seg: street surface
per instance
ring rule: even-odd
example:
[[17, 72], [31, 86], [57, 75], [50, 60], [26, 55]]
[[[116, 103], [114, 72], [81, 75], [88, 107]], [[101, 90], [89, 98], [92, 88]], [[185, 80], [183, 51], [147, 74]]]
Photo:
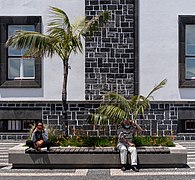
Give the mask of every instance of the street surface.
[[0, 142], [0, 180], [70, 180], [125, 180], [129, 179], [134, 180], [195, 180], [195, 142], [178, 142], [188, 149], [188, 164], [189, 168], [167, 168], [159, 169], [155, 168], [151, 169], [140, 169], [140, 172], [137, 173], [130, 170], [123, 172], [119, 169], [52, 169], [12, 169], [10, 164], [8, 164], [8, 149], [18, 144], [17, 142]]

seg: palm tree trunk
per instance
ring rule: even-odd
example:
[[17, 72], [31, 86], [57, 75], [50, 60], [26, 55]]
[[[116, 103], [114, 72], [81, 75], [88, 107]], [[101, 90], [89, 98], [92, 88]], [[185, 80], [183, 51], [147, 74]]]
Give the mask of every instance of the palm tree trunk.
[[66, 122], [67, 118], [67, 87], [68, 71], [68, 59], [64, 59], [63, 61], [64, 75], [63, 83], [62, 94], [62, 102], [63, 108], [62, 115], [63, 113], [63, 118]]

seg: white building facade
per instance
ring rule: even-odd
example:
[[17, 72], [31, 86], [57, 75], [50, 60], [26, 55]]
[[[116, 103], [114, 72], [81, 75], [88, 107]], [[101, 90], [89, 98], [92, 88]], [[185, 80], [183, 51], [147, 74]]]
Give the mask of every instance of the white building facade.
[[[195, 14], [194, 9], [195, 5], [194, 1], [190, 1], [186, 2], [182, 0], [160, 1], [162, 0], [150, 0], [148, 1], [140, 0], [139, 17], [139, 37], [140, 67], [139, 71], [140, 77], [140, 94], [146, 94], [152, 88], [154, 84], [160, 81], [165, 78], [169, 81], [165, 88], [157, 92], [154, 96], [155, 100], [164, 101], [195, 101], [195, 91], [193, 83], [190, 86], [190, 81], [194, 81], [194, 69], [193, 58], [186, 60], [185, 68], [180, 66], [182, 62], [181, 57], [183, 52], [182, 48], [190, 52], [185, 57], [193, 57], [193, 53], [194, 49], [193, 45], [194, 31], [194, 16]], [[187, 38], [186, 41], [181, 39], [183, 35]], [[186, 22], [182, 22], [182, 18], [186, 18]], [[182, 79], [182, 74], [180, 73], [184, 73], [184, 78]], [[184, 68], [185, 72], [180, 72], [184, 70], [181, 68]]]
[[[5, 87], [0, 89], [0, 96], [1, 101], [32, 101], [30, 100], [39, 101], [45, 101], [49, 100], [56, 101], [61, 101], [62, 81], [63, 81], [62, 76], [63, 71], [62, 66], [62, 62], [58, 56], [51, 58], [46, 58], [42, 59], [42, 63], [40, 69], [41, 73], [40, 77], [41, 81], [38, 88], [25, 87], [13, 87], [16, 85], [7, 85], [10, 87]], [[40, 31], [45, 34], [47, 30], [47, 25], [50, 20], [51, 13], [49, 13], [49, 7], [52, 6], [56, 7], [61, 8], [67, 13], [72, 23], [73, 22], [80, 17], [85, 17], [85, 4], [84, 0], [60, 1], [47, 1], [42, 2], [38, 1], [29, 1], [23, 0], [19, 2], [19, 3], [13, 0], [9, 0], [7, 1], [0, 1], [1, 11], [0, 16], [4, 17], [5, 15], [7, 20], [10, 17], [16, 18], [19, 16], [23, 17], [26, 26], [29, 22], [25, 22], [25, 17], [31, 16], [32, 17], [39, 17]], [[70, 64], [71, 68], [68, 82], [73, 82], [68, 84], [68, 100], [84, 100], [84, 81], [85, 73], [84, 75], [85, 56], [84, 54], [80, 54], [76, 56], [71, 56]], [[17, 25], [17, 22], [13, 22], [12, 25]], [[79, 92], [74, 90], [79, 89]], [[21, 21], [18, 23], [22, 25]], [[10, 24], [8, 21], [8, 27]], [[3, 30], [6, 31], [6, 29]]]
[[[22, 138], [27, 130], [29, 124], [38, 121], [62, 127], [67, 124], [69, 133], [73, 133], [74, 129], [82, 129], [86, 130], [86, 134], [96, 136], [98, 131], [88, 124], [87, 119], [89, 113], [94, 111], [99, 105], [102, 99], [102, 95], [109, 91], [114, 91], [129, 97], [136, 94], [146, 95], [155, 85], [165, 78], [168, 80], [167, 85], [154, 94], [154, 101], [144, 117], [140, 116], [138, 122], [144, 126], [148, 135], [159, 134], [177, 135], [177, 139], [194, 139], [193, 134], [195, 131], [195, 82], [195, 10], [195, 2], [191, 0], [187, 3], [182, 0], [89, 0], [47, 0], [43, 1], [33, 0], [22, 0], [18, 2], [11, 0], [4, 1], [0, 0], [0, 5], [1, 9], [0, 16], [0, 38], [1, 42], [0, 65], [1, 69], [0, 86], [0, 131], [2, 132], [1, 139]], [[77, 18], [85, 16], [89, 19], [101, 12], [105, 10], [111, 11], [111, 19], [107, 25], [96, 32], [93, 36], [87, 37], [84, 42], [84, 53], [70, 56], [70, 67], [68, 81], [68, 119], [65, 123], [61, 118], [62, 112], [61, 97], [63, 78], [62, 62], [58, 56], [51, 58], [35, 59], [33, 64], [29, 64], [22, 60], [16, 52], [6, 48], [5, 43], [11, 31], [18, 26], [23, 29], [33, 25], [34, 30], [46, 33], [49, 20], [49, 6], [57, 7], [64, 10], [70, 18], [71, 22], [75, 21]], [[116, 133], [116, 126], [109, 125], [107, 135], [113, 135]], [[15, 63], [14, 58], [19, 60]]]

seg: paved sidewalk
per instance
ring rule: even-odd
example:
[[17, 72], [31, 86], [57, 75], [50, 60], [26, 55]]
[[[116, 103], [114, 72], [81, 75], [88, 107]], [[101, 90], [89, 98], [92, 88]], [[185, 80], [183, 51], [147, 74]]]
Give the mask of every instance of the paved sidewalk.
[[8, 168], [4, 168], [0, 169], [0, 179], [14, 179], [12, 180], [19, 179], [42, 179], [46, 180], [51, 179], [59, 180], [64, 179], [83, 179], [90, 180], [92, 179], [97, 180], [101, 179], [102, 180], [113, 180], [117, 179], [121, 180], [126, 179], [137, 180], [138, 179], [142, 180], [152, 179], [156, 180], [160, 179], [164, 180], [167, 179], [184, 180], [195, 179], [195, 171], [189, 168], [169, 169], [141, 169], [140, 172], [136, 173], [131, 170], [124, 172], [123, 172], [119, 169], [64, 169], [52, 170], [46, 169], [42, 170], [34, 169], [10, 169], [7, 167]]
[[6, 166], [10, 165], [8, 163], [8, 152], [9, 148], [13, 147], [19, 144], [20, 142], [11, 141], [9, 142], [1, 142], [0, 140], [0, 167]]
[[188, 180], [195, 180], [195, 168], [192, 163], [194, 159], [195, 153], [195, 142], [179, 142], [189, 150], [188, 156], [188, 160], [189, 168], [174, 168], [152, 169], [141, 169], [140, 172], [136, 173], [130, 170], [123, 172], [119, 169], [57, 169], [53, 170], [49, 169], [11, 169], [11, 165], [8, 164], [7, 159], [8, 158], [7, 154], [9, 148], [20, 143], [16, 142], [14, 143], [12, 142], [8, 143], [0, 142], [0, 163], [2, 163], [2, 167], [0, 167], [0, 180], [27, 180], [25, 179], [34, 180], [40, 180], [38, 179], [45, 180], [70, 180], [68, 179], [78, 180], [125, 180], [129, 179], [134, 180]]
[[187, 156], [187, 163], [190, 168], [195, 169], [195, 141], [184, 141], [186, 142], [182, 141], [177, 141], [178, 143], [187, 148], [188, 151]]

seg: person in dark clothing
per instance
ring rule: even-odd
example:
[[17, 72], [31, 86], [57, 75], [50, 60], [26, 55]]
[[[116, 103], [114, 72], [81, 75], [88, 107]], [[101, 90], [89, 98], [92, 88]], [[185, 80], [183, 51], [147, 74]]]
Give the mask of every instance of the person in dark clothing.
[[48, 139], [48, 135], [47, 131], [44, 127], [43, 123], [41, 122], [37, 122], [33, 131], [32, 135], [31, 140], [27, 140], [26, 143], [27, 146], [29, 146], [29, 148], [33, 148], [37, 150], [37, 151], [41, 151], [41, 148], [46, 147], [48, 151], [49, 149], [52, 145], [52, 144]]

